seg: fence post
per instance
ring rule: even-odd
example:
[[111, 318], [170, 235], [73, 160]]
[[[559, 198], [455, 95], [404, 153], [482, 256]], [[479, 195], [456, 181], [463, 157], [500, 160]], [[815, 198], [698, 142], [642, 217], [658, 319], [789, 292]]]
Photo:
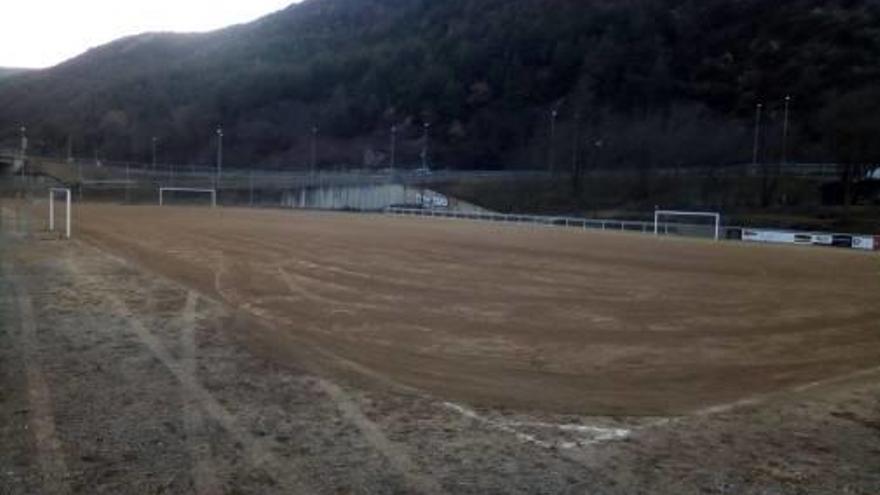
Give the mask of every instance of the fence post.
[[66, 236], [69, 240], [71, 237], [71, 225], [72, 193], [69, 188], [66, 191]]
[[54, 232], [55, 228], [54, 223], [55, 214], [54, 216], [54, 190], [50, 188], [49, 197], [49, 228], [50, 232]]

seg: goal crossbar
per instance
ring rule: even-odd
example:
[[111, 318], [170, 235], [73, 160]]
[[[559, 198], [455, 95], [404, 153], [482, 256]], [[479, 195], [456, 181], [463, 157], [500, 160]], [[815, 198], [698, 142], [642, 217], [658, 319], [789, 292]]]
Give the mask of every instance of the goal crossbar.
[[695, 217], [710, 218], [714, 220], [714, 238], [716, 241], [720, 240], [721, 228], [721, 214], [716, 212], [678, 211], [680, 210], [655, 210], [654, 223], [654, 235], [660, 235], [660, 219], [663, 217], [674, 217], [678, 216], [685, 217]]
[[49, 195], [49, 228], [50, 232], [55, 232], [55, 197], [59, 194], [65, 194], [66, 209], [65, 210], [65, 222], [66, 226], [65, 231], [65, 237], [70, 240], [71, 236], [71, 209], [72, 199], [71, 190], [68, 188], [50, 188]]
[[216, 189], [200, 188], [167, 187], [159, 188], [159, 206], [164, 206], [164, 194], [167, 192], [188, 192], [197, 193], [210, 194], [211, 198], [211, 207], [217, 207], [217, 196]]

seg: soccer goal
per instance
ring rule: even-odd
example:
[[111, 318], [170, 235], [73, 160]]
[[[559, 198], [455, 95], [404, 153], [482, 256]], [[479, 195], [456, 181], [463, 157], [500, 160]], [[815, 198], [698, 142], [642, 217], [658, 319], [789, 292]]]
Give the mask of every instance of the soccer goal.
[[66, 206], [65, 211], [65, 237], [70, 240], [71, 236], [71, 207], [72, 201], [71, 194], [71, 190], [67, 188], [51, 188], [49, 194], [49, 232], [55, 232], [55, 199], [57, 195], [64, 194]]
[[191, 188], [171, 187], [159, 188], [159, 206], [164, 206], [166, 202], [166, 196], [170, 194], [175, 196], [183, 194], [189, 195], [198, 194], [198, 195], [205, 194], [210, 195], [211, 207], [217, 207], [217, 196], [216, 189]]
[[654, 220], [654, 235], [669, 234], [702, 237], [711, 237], [718, 241], [721, 236], [721, 213], [666, 210], [656, 210]]

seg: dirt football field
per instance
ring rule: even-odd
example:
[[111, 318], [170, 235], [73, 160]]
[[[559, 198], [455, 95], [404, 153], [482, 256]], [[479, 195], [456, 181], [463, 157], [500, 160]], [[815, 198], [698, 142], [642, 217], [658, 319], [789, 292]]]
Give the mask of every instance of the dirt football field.
[[80, 209], [78, 229], [85, 240], [155, 270], [258, 318], [268, 329], [258, 336], [280, 360], [308, 357], [313, 366], [422, 390], [445, 399], [485, 405], [575, 413], [645, 415], [679, 414], [860, 370], [880, 362], [880, 260], [871, 254], [843, 251], [781, 248], [539, 228], [503, 227], [471, 222], [274, 211], [99, 206]]
[[434, 493], [721, 494], [880, 493], [880, 255], [846, 250], [770, 246], [558, 228], [377, 215], [248, 209], [77, 204], [73, 216], [73, 241], [45, 232], [45, 203], [0, 202], [0, 318], [0, 493]]

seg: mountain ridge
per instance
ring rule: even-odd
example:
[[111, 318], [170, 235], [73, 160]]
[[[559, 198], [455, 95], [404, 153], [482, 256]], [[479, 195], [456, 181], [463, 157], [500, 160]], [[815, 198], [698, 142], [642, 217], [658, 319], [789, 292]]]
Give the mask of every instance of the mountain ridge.
[[[153, 135], [161, 139], [164, 159], [187, 162], [210, 162], [214, 127], [224, 125], [231, 162], [307, 167], [312, 127], [317, 125], [320, 164], [381, 166], [391, 124], [400, 127], [401, 161], [419, 162], [424, 122], [431, 122], [431, 161], [440, 167], [548, 167], [552, 108], [560, 108], [553, 145], [559, 157], [581, 152], [584, 161], [600, 162], [588, 144], [603, 141], [602, 166], [623, 166], [741, 162], [749, 159], [754, 105], [763, 101], [768, 134], [779, 134], [783, 97], [794, 95], [794, 147], [804, 158], [819, 159], [832, 155], [819, 121], [824, 109], [841, 94], [862, 90], [880, 74], [879, 2], [796, 0], [780, 5], [755, 0], [629, 0], [625, 2], [561, 0], [452, 0], [440, 3], [423, 0], [308, 0], [247, 24], [199, 34], [149, 33], [128, 37], [91, 50], [52, 69], [5, 80], [0, 86], [0, 130], [18, 121], [29, 121], [36, 144], [49, 154], [63, 148], [70, 134], [76, 149], [119, 159], [146, 159]], [[767, 155], [779, 155], [780, 144], [768, 136]], [[674, 150], [695, 145], [690, 156]]]
[[35, 69], [22, 68], [10, 67], [0, 67], [0, 79], [4, 79], [10, 77], [21, 74], [34, 71]]

